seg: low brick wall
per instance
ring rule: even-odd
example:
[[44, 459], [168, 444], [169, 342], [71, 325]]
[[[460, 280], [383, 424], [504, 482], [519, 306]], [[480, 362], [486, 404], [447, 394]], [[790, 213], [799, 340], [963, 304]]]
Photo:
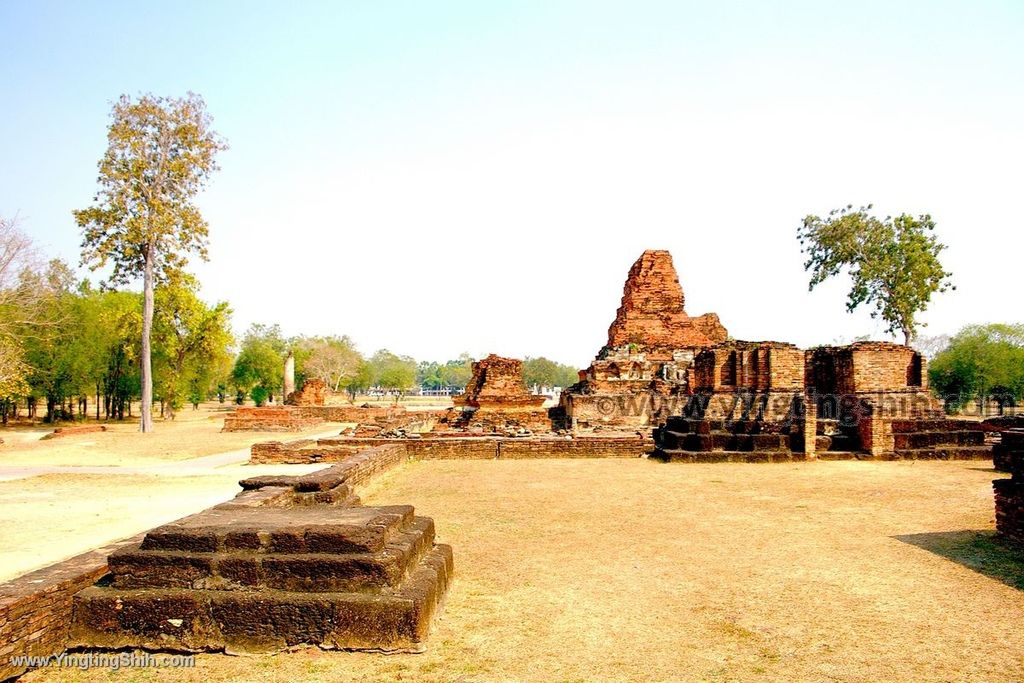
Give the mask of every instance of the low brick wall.
[[399, 444], [387, 444], [363, 450], [345, 458], [345, 462], [354, 466], [346, 476], [345, 482], [358, 491], [359, 487], [365, 486], [372, 478], [381, 474], [404, 462], [407, 457], [405, 450]]
[[62, 654], [66, 649], [71, 618], [72, 596], [79, 591], [92, 585], [107, 573], [107, 557], [113, 550], [126, 544], [140, 542], [142, 535], [116, 542], [22, 576], [0, 585], [0, 681], [18, 676], [28, 670], [28, 665], [12, 663], [12, 657], [43, 657]]
[[498, 457], [503, 459], [572, 458], [638, 458], [652, 451], [653, 443], [649, 440], [636, 437], [612, 438], [581, 438], [554, 440], [542, 440], [512, 439], [499, 442]]
[[290, 443], [270, 442], [255, 444], [251, 447], [251, 462], [255, 464], [299, 464], [340, 462], [367, 449], [380, 447], [400, 449], [405, 457], [422, 460], [439, 459], [484, 459], [571, 458], [640, 457], [654, 449], [651, 440], [632, 437], [579, 437], [571, 439], [550, 438], [530, 439], [479, 437], [387, 439], [383, 438], [335, 438], [300, 441]]

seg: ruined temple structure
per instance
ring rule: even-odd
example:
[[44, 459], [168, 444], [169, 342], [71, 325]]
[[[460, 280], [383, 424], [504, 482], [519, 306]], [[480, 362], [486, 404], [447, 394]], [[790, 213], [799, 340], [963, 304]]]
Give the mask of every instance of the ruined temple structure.
[[976, 423], [944, 419], [941, 404], [928, 393], [926, 360], [911, 347], [885, 342], [863, 342], [803, 350], [784, 342], [731, 340], [715, 313], [692, 318], [685, 313], [683, 293], [668, 251], [645, 251], [629, 270], [620, 307], [609, 330], [608, 341], [577, 384], [563, 392], [555, 421], [579, 434], [595, 429], [627, 431], [654, 426], [656, 454], [668, 460], [765, 460], [824, 457], [989, 458], [991, 451], [984, 443], [984, 430]]
[[609, 329], [608, 340], [588, 369], [581, 373], [581, 381], [562, 393], [560, 407], [567, 425], [575, 429], [603, 425], [624, 426], [644, 426], [672, 412], [664, 398], [688, 395], [693, 384], [693, 362], [697, 353], [726, 340], [729, 335], [714, 312], [691, 318], [686, 312], [684, 295], [669, 252], [661, 250], [648, 250], [641, 255], [630, 269], [624, 288], [621, 304]]
[[74, 595], [68, 646], [118, 650], [128, 648], [182, 651], [271, 652], [309, 644], [328, 649], [361, 649], [377, 651], [421, 651], [449, 584], [453, 568], [451, 547], [434, 543], [434, 522], [414, 514], [412, 506], [361, 507], [352, 489], [366, 474], [366, 456], [300, 477], [258, 477], [241, 482], [244, 491], [230, 501], [148, 532], [141, 542], [117, 550], [108, 557], [109, 576]]
[[996, 530], [1000, 537], [1014, 544], [1020, 548], [1024, 548], [1024, 428], [1002, 429], [1000, 436], [1000, 442], [997, 447], [997, 469], [1011, 473], [1011, 479], [998, 479], [993, 481], [996, 516]]
[[521, 360], [502, 357], [492, 354], [472, 364], [472, 376], [463, 394], [453, 398], [455, 407], [445, 421], [448, 427], [454, 429], [466, 429], [487, 433], [543, 432], [550, 431], [551, 423], [547, 410], [542, 407], [545, 397], [528, 393], [523, 378]]
[[324, 406], [326, 402], [326, 398], [329, 391], [327, 385], [323, 380], [315, 378], [311, 378], [304, 381], [301, 389], [286, 394], [286, 403], [290, 405], [303, 406]]

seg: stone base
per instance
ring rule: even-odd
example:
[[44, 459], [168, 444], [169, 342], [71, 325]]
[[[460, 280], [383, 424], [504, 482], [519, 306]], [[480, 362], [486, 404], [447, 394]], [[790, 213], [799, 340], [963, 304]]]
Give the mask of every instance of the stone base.
[[112, 649], [135, 648], [192, 652], [221, 651], [232, 653], [254, 653], [278, 651], [301, 645], [315, 645], [323, 648], [404, 652], [422, 652], [434, 617], [441, 605], [452, 576], [453, 563], [451, 546], [435, 545], [397, 590], [378, 593], [339, 593], [266, 590], [256, 591], [228, 591], [176, 589], [120, 589], [113, 587], [91, 587], [76, 595], [69, 647]]
[[450, 582], [453, 568], [451, 547], [435, 544], [433, 520], [415, 516], [412, 506], [365, 507], [351, 504], [355, 499], [350, 486], [362, 466], [345, 463], [317, 472], [297, 477], [265, 476], [241, 481], [244, 491], [233, 500], [147, 532], [142, 541], [117, 550], [108, 557], [109, 575], [74, 596], [68, 647], [112, 649], [133, 648], [184, 651], [268, 652], [307, 644], [330, 649], [358, 649], [388, 651], [420, 651]]

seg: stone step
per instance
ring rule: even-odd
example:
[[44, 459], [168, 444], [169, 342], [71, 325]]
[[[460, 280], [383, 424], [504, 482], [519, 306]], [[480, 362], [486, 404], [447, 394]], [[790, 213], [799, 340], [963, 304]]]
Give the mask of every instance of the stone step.
[[649, 457], [666, 462], [707, 463], [761, 463], [802, 461], [806, 459], [804, 454], [785, 450], [775, 451], [726, 451], [722, 450], [710, 451], [701, 451], [662, 449], [657, 449]]
[[393, 534], [408, 527], [413, 518], [413, 506], [351, 507], [309, 506], [273, 509], [273, 514], [267, 514], [267, 507], [217, 507], [152, 530], [147, 533], [141, 545], [142, 550], [182, 551], [195, 553], [240, 552], [291, 554], [312, 553], [353, 553], [382, 551]]
[[245, 591], [220, 591], [181, 589], [121, 589], [111, 586], [94, 586], [75, 594], [68, 646], [107, 649], [135, 648], [191, 652], [218, 651], [233, 653], [277, 651], [306, 644], [329, 649], [361, 649], [393, 652], [422, 651], [434, 616], [449, 585], [453, 569], [451, 546], [435, 545], [397, 589], [379, 593], [313, 593], [271, 590]]
[[714, 432], [709, 434], [687, 434], [675, 444], [679, 450], [702, 451], [714, 451], [718, 450], [735, 451], [761, 451], [790, 450], [790, 435], [776, 434], [735, 434], [720, 432]]
[[921, 449], [939, 446], [979, 446], [984, 444], [985, 436], [984, 430], [961, 430], [957, 431], [928, 431], [893, 433], [895, 450]]
[[905, 449], [897, 450], [892, 454], [882, 457], [886, 459], [917, 460], [992, 460], [992, 448], [988, 446], [939, 446], [939, 447], [916, 449]]
[[165, 588], [186, 588], [206, 590], [250, 590], [262, 588], [290, 591], [325, 592], [376, 592], [398, 586], [434, 542], [434, 525], [430, 518], [416, 517], [406, 530], [395, 533], [381, 550], [376, 552], [329, 554], [322, 553], [286, 554], [241, 552], [205, 553], [171, 550], [146, 550], [136, 547], [123, 548], [111, 554], [108, 559], [114, 587], [120, 589]]

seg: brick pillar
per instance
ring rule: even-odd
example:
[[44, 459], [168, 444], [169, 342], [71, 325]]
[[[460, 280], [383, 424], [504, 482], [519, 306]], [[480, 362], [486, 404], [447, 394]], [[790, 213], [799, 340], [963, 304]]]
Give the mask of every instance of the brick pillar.
[[858, 413], [858, 431], [860, 435], [862, 448], [873, 458], [892, 453], [894, 449], [894, 440], [892, 431], [891, 420], [884, 417], [881, 410], [866, 401], [862, 401]]
[[815, 396], [811, 394], [805, 394], [803, 398], [804, 405], [802, 430], [803, 436], [803, 452], [807, 460], [812, 460], [816, 459], [817, 415], [817, 404]]

